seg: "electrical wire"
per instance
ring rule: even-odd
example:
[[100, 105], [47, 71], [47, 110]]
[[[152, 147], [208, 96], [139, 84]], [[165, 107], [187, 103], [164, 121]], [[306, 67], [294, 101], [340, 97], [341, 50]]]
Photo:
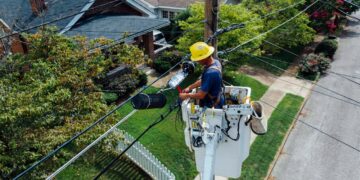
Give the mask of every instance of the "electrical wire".
[[[358, 152], [360, 152], [360, 149], [357, 148], [337, 138], [321, 130], [306, 122], [301, 120], [297, 120], [298, 118], [291, 115], [286, 111], [280, 109], [267, 102], [263, 100], [258, 100], [261, 102], [267, 105], [276, 110], [281, 111], [279, 112], [285, 113], [285, 115], [300, 122], [305, 125], [323, 134], [340, 143], [345, 145], [352, 149], [353, 149]], [[226, 82], [228, 84], [232, 86], [234, 86], [230, 83]]]
[[301, 0], [303, 1], [296, 2], [298, 3], [293, 4], [281, 9], [275, 11], [259, 17], [255, 18], [245, 22], [242, 23], [247, 24], [248, 24], [252, 22], [266, 18], [275, 14], [277, 14], [281, 12], [297, 6], [305, 2], [306, 1]]
[[219, 55], [220, 55], [233, 52], [243, 46], [257, 39], [258, 39], [263, 36], [281, 27], [293, 20], [302, 14], [306, 12], [306, 11], [320, 1], [318, 0], [317, 0], [311, 4], [294, 16], [284, 22], [273, 28], [252, 38], [245, 42], [240, 44], [237, 46], [236, 47], [227, 49], [220, 52], [219, 51]]
[[127, 103], [131, 101], [134, 97], [140, 94], [157, 82], [166, 75], [173, 70], [183, 62], [183, 60], [187, 59], [188, 57], [189, 56], [185, 56], [184, 58], [172, 67], [167, 71], [161, 75], [151, 83], [147, 86], [144, 87], [139, 91], [129, 98], [118, 105], [112, 110], [105, 115], [100, 118], [92, 124], [80, 132], [79, 132], [72, 137], [68, 140], [49, 153], [38, 161], [33, 164], [28, 168], [24, 171], [15, 177], [14, 180], [18, 179], [23, 176], [48, 159], [53, 156], [59, 151], [66, 146], [79, 137], [93, 128], [98, 124], [102, 122], [108, 117], [114, 113], [123, 106]]
[[99, 5], [93, 7], [86, 10], [81, 10], [83, 11], [78, 12], [68, 15], [43, 23], [26, 28], [22, 30], [5, 35], [0, 37], [0, 39], [6, 38], [20, 33], [26, 32], [30, 30], [35, 29], [42, 26], [54, 23], [68, 18], [71, 17], [84, 13], [88, 11], [94, 10], [94, 9], [108, 5], [115, 2], [119, 1], [121, 0], [115, 0], [103, 4], [99, 4]]
[[[302, 120], [298, 120], [296, 121], [300, 122], [305, 125], [321, 133], [338, 142], [358, 152], [360, 152], [360, 149], [357, 148], [337, 138], [312, 125]], [[276, 110], [281, 111], [279, 112], [285, 113], [285, 115], [294, 119], [299, 119], [296, 117], [290, 116], [286, 111], [282, 110], [281, 110], [278, 108], [274, 106], [269, 103], [265, 102], [267, 101], [259, 100], [262, 102], [265, 104], [266, 104]]]
[[339, 72], [329, 71], [330, 72], [338, 74], [344, 76], [355, 79], [360, 79], [360, 77], [359, 77], [352, 75], [340, 73]]
[[358, 101], [354, 99], [342, 94], [331, 89], [318, 84], [308, 80], [304, 79], [304, 78], [290, 72], [289, 71], [279, 67], [275, 65], [254, 56], [246, 52], [242, 51], [241, 52], [251, 57], [253, 57], [258, 60], [273, 67], [282, 71], [297, 78], [304, 80], [312, 84], [328, 91], [340, 96], [356, 103], [360, 106], [360, 101]]
[[[268, 41], [265, 41], [265, 42], [281, 49], [282, 50], [291, 54], [302, 59], [304, 59], [304, 58], [297, 54], [289, 50], [279, 46], [275, 44]], [[360, 83], [353, 80], [343, 75], [332, 71], [328, 71], [328, 73], [338, 76], [347, 80], [359, 86], [360, 86]], [[283, 62], [285, 63], [285, 61], [280, 61]], [[274, 58], [273, 60], [275, 60]]]
[[106, 166], [96, 175], [94, 179], [96, 180], [98, 179], [113, 166], [118, 159], [123, 155], [137, 142], [151, 129], [166, 119], [166, 117], [170, 115], [172, 111], [179, 107], [179, 105], [177, 101], [173, 106], [170, 106], [169, 110], [164, 114], [162, 115], [144, 130], [133, 142], [129, 145], [116, 157]]
[[54, 178], [58, 174], [84, 154], [91, 148], [106, 137], [112, 132], [117, 129], [117, 127], [127, 120], [129, 118], [139, 110], [134, 110], [128, 114], [117, 123], [113, 126], [110, 129], [100, 136], [90, 144], [83, 149], [77, 154], [70, 159], [69, 161], [64, 164], [54, 172], [46, 178], [46, 180], [50, 180]]
[[[105, 115], [100, 118], [92, 124], [80, 132], [79, 132], [68, 140], [49, 153], [38, 161], [33, 164], [28, 168], [24, 171], [15, 177], [14, 179], [18, 179], [26, 174], [45, 161], [56, 154], [56, 153], [76, 139], [93, 128], [98, 124], [104, 121], [104, 120], [115, 112], [127, 103], [129, 102], [135, 97], [150, 87], [161, 79], [166, 75], [177, 67], [183, 62], [189, 59], [190, 54], [188, 54], [182, 58], [182, 60], [177, 63], [147, 86], [143, 87], [142, 89], [126, 100], [117, 106], [112, 110]], [[108, 44], [106, 48], [108, 48], [114, 45], [112, 45], [108, 46]], [[221, 35], [222, 34], [218, 33], [217, 36]], [[224, 33], [226, 32], [228, 31], [224, 31]], [[97, 48], [92, 48], [95, 49]]]
[[351, 5], [356, 6], [354, 7], [360, 8], [360, 6], [354, 3], [349, 1], [350, 0], [344, 0], [345, 2], [350, 4]]
[[327, 4], [341, 13], [342, 13], [342, 14], [357, 20], [360, 21], [360, 19], [347, 13], [340, 9], [335, 6], [329, 2], [321, 0], [318, 0], [321, 2], [325, 4]]
[[[274, 79], [278, 80], [294, 85], [317, 93], [334, 99], [350, 104], [355, 106], [359, 108], [360, 108], [360, 104], [358, 104], [351, 102], [345, 100], [331, 95], [325, 93], [311, 88], [308, 88], [304, 86], [297, 84], [293, 82], [288, 81], [280, 78], [280, 77], [270, 74]], [[232, 62], [227, 60], [226, 62], [232, 64], [236, 66], [239, 66], [239, 64]]]

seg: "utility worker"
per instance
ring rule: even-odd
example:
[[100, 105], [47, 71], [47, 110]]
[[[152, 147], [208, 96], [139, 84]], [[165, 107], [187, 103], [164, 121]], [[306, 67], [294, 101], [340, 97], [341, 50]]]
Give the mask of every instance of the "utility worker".
[[[191, 55], [191, 60], [198, 63], [204, 67], [204, 70], [202, 74], [201, 79], [192, 84], [185, 89], [179, 96], [182, 100], [189, 98], [196, 99], [200, 99], [200, 106], [204, 107], [213, 108], [211, 107], [218, 108], [222, 108], [225, 102], [222, 91], [222, 69], [221, 64], [218, 60], [213, 58], [212, 55], [214, 52], [214, 47], [210, 46], [203, 42], [197, 42], [190, 47]], [[200, 90], [196, 93], [193, 94], [189, 93], [192, 89], [198, 88], [200, 86]]]

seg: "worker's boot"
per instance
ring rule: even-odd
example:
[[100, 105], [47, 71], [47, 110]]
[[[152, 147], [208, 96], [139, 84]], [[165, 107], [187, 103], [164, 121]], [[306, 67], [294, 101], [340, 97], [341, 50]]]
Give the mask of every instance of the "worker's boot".
[[256, 101], [254, 102], [252, 102], [252, 104], [253, 112], [249, 121], [250, 125], [250, 127], [253, 132], [254, 133], [258, 135], [264, 135], [267, 131], [267, 130], [264, 126], [262, 122], [263, 116], [263, 107], [261, 103]]

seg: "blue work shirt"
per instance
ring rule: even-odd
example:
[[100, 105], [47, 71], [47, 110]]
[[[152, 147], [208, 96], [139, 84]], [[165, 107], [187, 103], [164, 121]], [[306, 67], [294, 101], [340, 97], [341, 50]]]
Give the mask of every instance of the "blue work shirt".
[[217, 60], [215, 59], [213, 64], [205, 68], [202, 74], [201, 79], [201, 85], [200, 89], [204, 92], [208, 93], [207, 94], [204, 99], [201, 100], [200, 103], [201, 106], [205, 106], [211, 108], [213, 107], [219, 97], [221, 99], [220, 100], [218, 104], [216, 104], [215, 108], [222, 108], [222, 105], [223, 107], [225, 101], [223, 96], [222, 93], [222, 82], [221, 63]]

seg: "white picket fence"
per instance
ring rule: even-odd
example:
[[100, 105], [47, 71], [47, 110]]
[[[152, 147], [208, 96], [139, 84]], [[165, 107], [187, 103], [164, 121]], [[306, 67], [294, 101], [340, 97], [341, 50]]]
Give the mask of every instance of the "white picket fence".
[[[128, 158], [129, 158], [141, 168], [154, 179], [161, 180], [175, 180], [175, 178], [174, 174], [163, 165], [154, 155], [141, 144], [137, 142], [124, 154], [126, 154]], [[122, 131], [122, 132], [124, 136], [124, 141], [121, 141], [118, 143], [117, 150], [121, 151], [125, 149], [129, 144], [135, 140], [133, 137], [126, 132]]]

